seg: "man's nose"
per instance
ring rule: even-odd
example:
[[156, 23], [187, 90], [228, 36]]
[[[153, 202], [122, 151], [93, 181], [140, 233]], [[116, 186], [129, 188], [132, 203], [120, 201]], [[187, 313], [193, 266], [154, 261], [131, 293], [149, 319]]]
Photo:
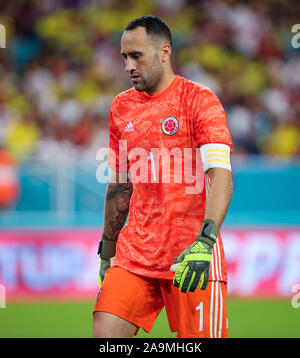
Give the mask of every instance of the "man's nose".
[[131, 72], [136, 70], [135, 61], [131, 60], [133, 59], [127, 58], [125, 69], [125, 70], [127, 73], [131, 73]]

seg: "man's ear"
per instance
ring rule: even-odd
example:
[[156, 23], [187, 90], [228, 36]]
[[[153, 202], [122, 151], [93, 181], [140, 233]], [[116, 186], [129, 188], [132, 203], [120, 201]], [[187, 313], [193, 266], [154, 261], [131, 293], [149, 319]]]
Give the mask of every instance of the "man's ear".
[[161, 46], [161, 61], [164, 63], [168, 61], [170, 57], [172, 52], [172, 48], [170, 44], [164, 43]]

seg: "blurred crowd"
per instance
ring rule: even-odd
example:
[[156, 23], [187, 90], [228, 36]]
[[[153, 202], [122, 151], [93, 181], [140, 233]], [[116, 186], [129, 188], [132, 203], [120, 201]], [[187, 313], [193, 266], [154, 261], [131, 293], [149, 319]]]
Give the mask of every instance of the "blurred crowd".
[[132, 18], [147, 14], [157, 15], [166, 21], [170, 27], [174, 38], [173, 66], [176, 73], [208, 86], [218, 95], [227, 113], [229, 125], [234, 143], [234, 153], [249, 155], [255, 154], [294, 157], [300, 156], [300, 49], [295, 49], [291, 44], [293, 25], [300, 22], [300, 2], [279, 0], [228, 1], [164, 0], [44, 0], [40, 1], [20, 0], [8, 1], [0, 0], [0, 23], [6, 27], [6, 49], [0, 49], [0, 143], [19, 163], [33, 157], [45, 161], [62, 158], [95, 159], [97, 149], [108, 146], [108, 115], [111, 102], [116, 94], [128, 88], [130, 84], [121, 62], [119, 42], [123, 29]]

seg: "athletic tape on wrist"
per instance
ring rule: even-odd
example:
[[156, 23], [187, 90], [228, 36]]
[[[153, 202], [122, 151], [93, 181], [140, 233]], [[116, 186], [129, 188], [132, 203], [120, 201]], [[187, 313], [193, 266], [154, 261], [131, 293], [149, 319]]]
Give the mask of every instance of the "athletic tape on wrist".
[[101, 258], [105, 259], [110, 258], [115, 256], [116, 250], [116, 241], [108, 238], [104, 235], [103, 235], [101, 240], [99, 243], [98, 252], [98, 256], [99, 254]]

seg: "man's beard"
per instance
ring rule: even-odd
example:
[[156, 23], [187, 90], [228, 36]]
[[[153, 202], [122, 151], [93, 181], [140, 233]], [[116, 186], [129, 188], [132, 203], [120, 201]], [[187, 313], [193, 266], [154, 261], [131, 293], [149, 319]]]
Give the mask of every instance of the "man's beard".
[[147, 74], [146, 79], [140, 74], [141, 81], [135, 85], [135, 89], [138, 91], [144, 91], [148, 93], [152, 93], [155, 92], [155, 89], [157, 86], [162, 77], [162, 67], [159, 61], [158, 54], [156, 53], [154, 57], [153, 61], [150, 67], [151, 71]]

